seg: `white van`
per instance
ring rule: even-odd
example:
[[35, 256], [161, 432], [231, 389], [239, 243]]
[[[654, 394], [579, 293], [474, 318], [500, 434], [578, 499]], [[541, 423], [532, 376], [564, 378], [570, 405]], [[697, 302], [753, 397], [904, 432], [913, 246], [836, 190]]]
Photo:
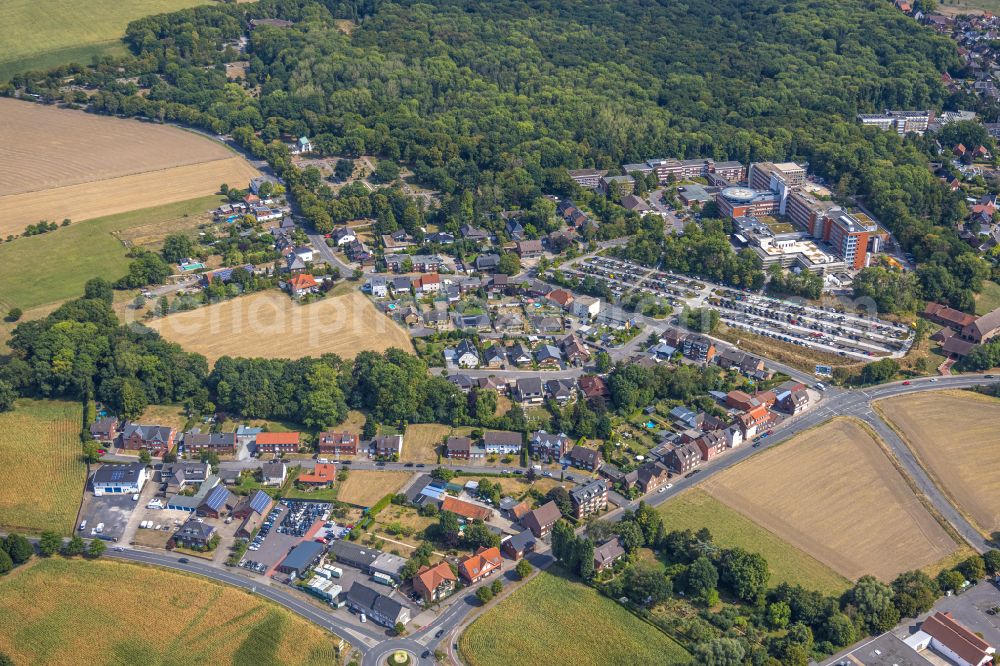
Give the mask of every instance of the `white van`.
[[79, 526], [79, 530], [81, 531], [85, 530], [87, 524], [87, 520], [83, 520], [80, 524]]
[[367, 621], [366, 615], [363, 613], [360, 614], [360, 619], [361, 623], [366, 623]]

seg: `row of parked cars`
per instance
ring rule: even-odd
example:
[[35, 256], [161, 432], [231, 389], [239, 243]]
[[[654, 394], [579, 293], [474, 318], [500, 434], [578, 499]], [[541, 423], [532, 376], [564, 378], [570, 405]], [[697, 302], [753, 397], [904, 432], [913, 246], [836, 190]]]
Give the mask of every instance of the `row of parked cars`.
[[288, 510], [277, 529], [279, 533], [300, 537], [304, 536], [311, 526], [318, 520], [326, 521], [330, 514], [331, 505], [327, 503], [307, 502], [292, 500], [284, 500], [283, 503], [287, 506]]

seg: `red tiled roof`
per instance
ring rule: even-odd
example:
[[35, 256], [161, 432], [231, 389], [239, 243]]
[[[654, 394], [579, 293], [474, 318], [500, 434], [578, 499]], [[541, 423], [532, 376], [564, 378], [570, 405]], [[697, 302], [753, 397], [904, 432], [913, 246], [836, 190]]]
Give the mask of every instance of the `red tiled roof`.
[[456, 577], [448, 563], [443, 561], [433, 567], [425, 566], [421, 568], [413, 579], [413, 585], [416, 590], [428, 595], [434, 591], [443, 581], [457, 581]]
[[492, 571], [500, 568], [502, 561], [499, 549], [495, 547], [485, 549], [480, 549], [478, 552], [459, 563], [458, 567], [461, 574], [470, 581]]
[[293, 276], [288, 280], [293, 290], [297, 291], [316, 287], [318, 284], [311, 274], [304, 273]]
[[571, 293], [562, 289], [555, 289], [547, 295], [547, 298], [562, 306], [564, 306], [573, 300], [573, 297]]
[[258, 445], [295, 444], [299, 443], [299, 432], [261, 432], [256, 437], [256, 442]]
[[966, 628], [955, 621], [949, 613], [936, 612], [925, 620], [921, 626], [921, 630], [949, 648], [953, 652], [966, 662], [973, 664], [981, 664], [993, 651], [989, 644]]
[[305, 483], [332, 483], [336, 477], [336, 468], [334, 464], [318, 463], [312, 473], [304, 473], [298, 476], [298, 481]]
[[445, 496], [441, 508], [442, 511], [449, 511], [465, 518], [486, 520], [491, 516], [492, 512], [487, 508], [449, 496]]

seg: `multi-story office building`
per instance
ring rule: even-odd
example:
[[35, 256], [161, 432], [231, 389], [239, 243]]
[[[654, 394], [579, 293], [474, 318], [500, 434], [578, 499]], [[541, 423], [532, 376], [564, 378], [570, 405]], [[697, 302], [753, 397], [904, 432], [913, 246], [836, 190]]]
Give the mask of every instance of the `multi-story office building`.
[[933, 111], [928, 110], [912, 111], [887, 111], [881, 114], [860, 114], [856, 117], [864, 125], [877, 127], [884, 131], [895, 131], [901, 135], [912, 132], [923, 135], [934, 118]]
[[746, 172], [744, 167], [741, 163], [736, 161], [716, 162], [711, 159], [699, 159], [688, 160], [666, 159], [657, 159], [651, 160], [647, 163], [657, 177], [660, 183], [668, 183], [671, 177], [676, 181], [689, 179], [697, 177], [717, 177], [730, 182], [740, 182], [745, 178]]
[[778, 194], [770, 190], [760, 190], [744, 187], [726, 187], [715, 196], [720, 215], [732, 218], [747, 216], [757, 217], [776, 214], [779, 210], [781, 200]]

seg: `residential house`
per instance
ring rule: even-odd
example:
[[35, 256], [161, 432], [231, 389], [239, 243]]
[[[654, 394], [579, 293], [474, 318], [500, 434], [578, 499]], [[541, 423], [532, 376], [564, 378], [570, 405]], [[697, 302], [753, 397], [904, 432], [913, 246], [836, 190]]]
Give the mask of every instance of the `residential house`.
[[716, 352], [715, 344], [711, 339], [701, 335], [692, 335], [685, 338], [682, 346], [683, 354], [687, 357], [695, 361], [705, 363], [711, 362]]
[[532, 455], [538, 457], [542, 460], [548, 462], [559, 462], [568, 450], [571, 443], [570, 439], [565, 433], [551, 434], [543, 430], [532, 433], [530, 441], [530, 450]]
[[287, 453], [294, 453], [298, 452], [300, 441], [300, 433], [296, 432], [262, 432], [255, 438], [255, 444], [256, 450], [260, 453], [270, 453], [274, 454]]
[[966, 340], [979, 345], [985, 344], [1000, 334], [1000, 307], [988, 313], [979, 317], [973, 322], [963, 328], [961, 332], [961, 337]]
[[560, 368], [562, 364], [562, 355], [558, 347], [551, 345], [541, 345], [535, 352], [535, 360], [540, 367], [556, 368]]
[[493, 510], [487, 506], [459, 499], [446, 494], [442, 499], [440, 510], [453, 513], [468, 521], [479, 520], [487, 521], [491, 519], [493, 515]]
[[597, 471], [600, 467], [603, 461], [600, 451], [582, 446], [576, 445], [567, 455], [568, 460], [571, 465], [579, 469], [584, 469], [592, 471]]
[[530, 350], [521, 343], [516, 343], [509, 348], [508, 356], [512, 364], [520, 366], [521, 365], [527, 365], [531, 363], [533, 359]]
[[355, 233], [349, 227], [341, 227], [336, 229], [332, 232], [331, 237], [339, 248], [350, 244], [357, 240]]
[[491, 390], [495, 391], [500, 395], [506, 395], [509, 391], [509, 385], [503, 380], [493, 376], [488, 377], [480, 377], [476, 380], [480, 390]]
[[570, 334], [560, 341], [559, 346], [567, 361], [575, 366], [581, 366], [590, 359], [590, 353], [575, 334]]
[[293, 253], [298, 257], [302, 259], [303, 262], [310, 263], [314, 260], [314, 249], [308, 246], [298, 246], [293, 249]]
[[505, 274], [499, 273], [491, 276], [488, 281], [486, 287], [488, 298], [499, 298], [509, 293], [510, 287], [510, 282], [509, 277]]
[[492, 253], [478, 255], [475, 261], [475, 266], [476, 270], [482, 273], [494, 273], [499, 265], [499, 255]]
[[487, 367], [494, 369], [498, 369], [504, 367], [506, 360], [506, 351], [501, 345], [495, 344], [485, 350], [484, 355], [484, 362]]
[[615, 537], [604, 543], [594, 548], [594, 567], [595, 571], [603, 571], [611, 567], [618, 561], [625, 557], [626, 553], [618, 537]]
[[463, 374], [456, 374], [448, 377], [447, 379], [457, 387], [464, 393], [469, 393], [473, 387], [477, 385], [476, 381], [467, 375]]
[[285, 263], [284, 270], [286, 272], [294, 274], [303, 273], [307, 268], [306, 262], [299, 256], [291, 252], [290, 247], [284, 254]]
[[520, 432], [488, 430], [483, 434], [483, 447], [488, 455], [507, 455], [519, 453], [522, 447], [522, 435]]
[[412, 580], [414, 591], [421, 595], [426, 604], [444, 599], [455, 591], [457, 579], [448, 562], [443, 561], [434, 566], [422, 566]]
[[[447, 438], [445, 445], [445, 456], [451, 459], [459, 459], [468, 460], [472, 458], [473, 441], [468, 437], [453, 436]], [[485, 453], [482, 457], [485, 457]]]
[[586, 318], [594, 318], [599, 314], [601, 307], [601, 302], [598, 298], [587, 295], [581, 295], [573, 299], [569, 308], [572, 314], [577, 317]]
[[178, 531], [173, 534], [172, 538], [176, 544], [189, 549], [202, 549], [207, 548], [210, 542], [216, 533], [216, 528], [208, 523], [201, 522], [193, 518], [191, 518], [182, 525]]
[[236, 434], [232, 432], [228, 433], [221, 432], [211, 433], [190, 432], [185, 434], [183, 440], [185, 452], [189, 455], [207, 451], [213, 452], [219, 455], [234, 454], [236, 449]]
[[558, 506], [553, 500], [526, 514], [520, 521], [523, 526], [530, 530], [536, 538], [542, 539], [548, 536], [553, 526], [562, 516]]
[[364, 614], [380, 625], [391, 628], [399, 624], [407, 624], [410, 620], [410, 609], [402, 603], [356, 581], [346, 593], [346, 603], [350, 609]]
[[934, 302], [928, 302], [923, 312], [923, 316], [940, 325], [949, 327], [959, 332], [976, 321], [976, 317], [974, 316]]
[[261, 465], [261, 481], [262, 485], [270, 487], [279, 487], [283, 485], [287, 477], [287, 471], [286, 464], [280, 460], [273, 462], [267, 462]]
[[500, 548], [503, 553], [515, 561], [520, 559], [528, 553], [533, 552], [537, 544], [537, 539], [529, 529], [526, 529], [521, 532], [508, 537], [503, 540]]
[[316, 463], [312, 471], [304, 471], [297, 477], [295, 481], [298, 485], [313, 488], [331, 488], [336, 478], [336, 465], [327, 463]]
[[175, 463], [166, 463], [161, 467], [160, 476], [161, 483], [165, 484], [165, 491], [169, 494], [175, 494], [190, 486], [200, 486], [209, 476], [210, 468], [208, 463], [200, 462], [177, 462]]
[[807, 389], [803, 384], [796, 384], [786, 389], [779, 388], [776, 394], [776, 404], [777, 408], [791, 415], [796, 415], [808, 409], [809, 403], [809, 397]]
[[563, 309], [568, 309], [574, 300], [573, 294], [565, 289], [557, 288], [547, 294], [546, 298]]
[[116, 417], [110, 416], [101, 419], [90, 425], [90, 433], [93, 439], [99, 442], [110, 444], [116, 439], [118, 432], [119, 422]]
[[357, 455], [358, 451], [358, 434], [346, 432], [327, 431], [319, 433], [318, 438], [318, 450], [320, 455], [327, 454], [353, 456]]
[[626, 210], [636, 212], [641, 215], [644, 215], [652, 211], [649, 205], [641, 198], [633, 194], [628, 194], [622, 199], [621, 204]]
[[664, 458], [664, 462], [674, 473], [683, 474], [700, 465], [702, 458], [701, 452], [697, 444], [693, 442], [689, 442], [680, 446], [670, 449]]
[[215, 518], [220, 518], [225, 512], [230, 511], [237, 505], [238, 498], [223, 485], [217, 485], [210, 490], [196, 509], [197, 515]]
[[[643, 493], [648, 493], [658, 489], [666, 484], [670, 477], [670, 473], [666, 466], [658, 462], [647, 462], [640, 466], [636, 471], [636, 480], [635, 482]], [[695, 445], [684, 445], [679, 449], [684, 449], [687, 447], [693, 447], [696, 458], [700, 461], [700, 453]]]
[[455, 313], [453, 317], [454, 324], [457, 329], [482, 332], [487, 332], [492, 330], [492, 324], [489, 315], [485, 314], [467, 314]]
[[242, 474], [240, 470], [234, 469], [220, 469], [218, 477], [226, 486], [233, 486], [239, 484], [242, 478]]
[[356, 262], [363, 264], [371, 263], [373, 259], [373, 255], [364, 243], [358, 240], [354, 240], [346, 245], [345, 253], [350, 260]]
[[385, 435], [373, 438], [372, 445], [376, 457], [390, 458], [394, 455], [398, 457], [401, 456], [403, 445], [403, 435]]
[[464, 239], [475, 242], [488, 241], [490, 238], [490, 234], [486, 231], [467, 224], [460, 227], [460, 233]]
[[508, 235], [512, 240], [517, 241], [523, 240], [524, 232], [524, 228], [516, 218], [508, 218], [505, 225], [505, 229]]
[[444, 259], [437, 255], [412, 255], [410, 258], [413, 264], [414, 270], [421, 272], [435, 272], [441, 269], [444, 265]]
[[133, 494], [140, 493], [148, 477], [146, 466], [140, 463], [129, 463], [127, 464], [104, 464], [95, 471], [91, 478], [92, 491], [95, 496], [102, 496], [108, 494]]
[[745, 392], [738, 390], [732, 390], [726, 396], [725, 403], [726, 407], [743, 411], [747, 411], [760, 404], [757, 400]]
[[302, 136], [297, 139], [294, 152], [296, 152], [299, 154], [309, 153], [313, 151], [313, 145], [308, 137]]
[[546, 393], [560, 405], [564, 405], [575, 397], [576, 390], [575, 385], [572, 379], [554, 379], [545, 382]]
[[742, 430], [738, 425], [734, 424], [734, 425], [727, 427], [723, 432], [728, 447], [733, 448], [738, 446], [743, 443], [744, 439]]
[[441, 288], [441, 281], [440, 276], [436, 273], [430, 273], [413, 278], [412, 283], [414, 292], [418, 295], [433, 294], [440, 292]]
[[456, 347], [447, 349], [444, 352], [445, 358], [449, 365], [452, 365], [465, 368], [477, 368], [480, 364], [480, 360], [478, 352], [473, 342], [467, 338], [463, 338]]
[[119, 437], [119, 446], [127, 450], [148, 450], [152, 456], [159, 456], [173, 449], [176, 431], [169, 426], [149, 425], [144, 425], [128, 422], [124, 427]]
[[501, 569], [502, 565], [502, 559], [499, 549], [495, 547], [487, 548], [480, 547], [473, 555], [459, 562], [458, 566], [459, 574], [467, 584], [473, 584]]
[[451, 321], [451, 318], [447, 310], [443, 310], [433, 309], [424, 314], [424, 321], [427, 326], [439, 330], [447, 329]]
[[389, 296], [388, 282], [384, 276], [373, 276], [368, 283], [368, 289], [374, 298], [385, 298]]
[[455, 237], [453, 234], [445, 232], [436, 232], [427, 235], [425, 239], [427, 243], [445, 245], [452, 245], [455, 241]]
[[602, 479], [597, 479], [576, 487], [569, 493], [573, 505], [574, 515], [578, 520], [582, 520], [589, 516], [600, 512], [607, 508], [608, 502], [608, 490], [607, 483]]
[[301, 273], [292, 276], [287, 282], [288, 291], [293, 297], [300, 298], [318, 289], [318, 283], [312, 275], [307, 273]]
[[543, 249], [541, 241], [537, 240], [523, 240], [516, 243], [517, 253], [522, 259], [533, 258], [543, 255]]
[[579, 378], [579, 386], [584, 398], [588, 400], [596, 398], [607, 398], [610, 394], [609, 390], [603, 378], [595, 375], [584, 375]]
[[749, 440], [756, 436], [760, 430], [764, 428], [769, 420], [770, 416], [767, 407], [761, 404], [737, 416], [737, 423], [742, 431], [744, 440]]
[[553, 333], [557, 333], [563, 330], [563, 324], [561, 318], [552, 316], [534, 316], [530, 318], [530, 323], [535, 332], [542, 334]]
[[727, 440], [725, 435], [719, 431], [706, 432], [694, 442], [699, 449], [702, 461], [707, 461], [724, 452], [727, 446]]
[[517, 401], [524, 404], [535, 405], [543, 403], [543, 387], [542, 380], [538, 377], [527, 377], [516, 379], [514, 396]]

